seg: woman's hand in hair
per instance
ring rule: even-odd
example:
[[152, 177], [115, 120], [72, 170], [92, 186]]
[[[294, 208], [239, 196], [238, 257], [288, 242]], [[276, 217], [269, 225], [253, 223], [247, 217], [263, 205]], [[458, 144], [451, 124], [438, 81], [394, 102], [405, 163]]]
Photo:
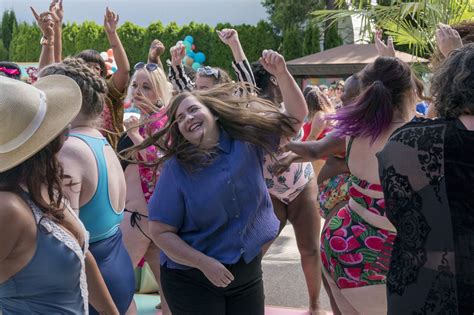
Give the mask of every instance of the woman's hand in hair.
[[382, 36], [382, 30], [377, 30], [375, 36], [375, 46], [378, 52], [378, 55], [381, 56], [391, 57], [395, 57], [395, 50], [393, 42], [393, 39], [390, 35], [387, 40], [387, 44], [383, 41]]
[[448, 25], [440, 23], [436, 32], [436, 38], [438, 47], [441, 53], [446, 57], [448, 56], [451, 51], [464, 46], [461, 39], [459, 33]]
[[262, 53], [262, 58], [261, 56], [260, 61], [265, 70], [276, 77], [277, 77], [282, 74], [287, 74], [287, 70], [286, 63], [283, 56], [277, 52], [276, 52], [272, 50], [264, 50]]
[[234, 277], [230, 271], [221, 263], [212, 257], [208, 257], [205, 261], [202, 262], [199, 268], [210, 282], [217, 287], [227, 287], [234, 279]]
[[107, 34], [112, 34], [116, 32], [117, 27], [119, 20], [119, 15], [114, 12], [107, 7], [106, 12], [104, 16], [104, 27]]
[[31, 10], [42, 33], [45, 38], [52, 41], [54, 36], [54, 27], [55, 25], [53, 15], [48, 11], [42, 13], [38, 15], [38, 14], [33, 7], [30, 7]]
[[182, 41], [178, 41], [175, 45], [170, 48], [171, 60], [173, 66], [178, 66], [181, 64], [182, 60], [186, 55], [186, 49]]

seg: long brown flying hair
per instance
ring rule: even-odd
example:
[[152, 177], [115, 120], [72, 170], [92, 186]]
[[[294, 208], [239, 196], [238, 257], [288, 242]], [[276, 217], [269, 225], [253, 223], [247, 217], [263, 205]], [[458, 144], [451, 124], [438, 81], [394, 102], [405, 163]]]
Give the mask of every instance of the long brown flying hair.
[[189, 170], [198, 168], [212, 162], [212, 157], [216, 150], [203, 149], [187, 141], [181, 134], [175, 117], [179, 106], [183, 100], [189, 97], [194, 97], [201, 103], [206, 106], [217, 119], [217, 123], [231, 138], [255, 144], [269, 153], [273, 153], [268, 139], [274, 135], [283, 136], [292, 136], [295, 132], [293, 128], [294, 119], [278, 111], [273, 103], [251, 94], [236, 95], [236, 90], [247, 91], [248, 86], [241, 83], [229, 83], [220, 85], [208, 90], [185, 92], [176, 96], [171, 100], [166, 113], [168, 120], [164, 127], [156, 133], [151, 135], [141, 144], [124, 151], [123, 153], [129, 156], [152, 145], [156, 146], [164, 156], [149, 165], [157, 166], [174, 156], [182, 166]]

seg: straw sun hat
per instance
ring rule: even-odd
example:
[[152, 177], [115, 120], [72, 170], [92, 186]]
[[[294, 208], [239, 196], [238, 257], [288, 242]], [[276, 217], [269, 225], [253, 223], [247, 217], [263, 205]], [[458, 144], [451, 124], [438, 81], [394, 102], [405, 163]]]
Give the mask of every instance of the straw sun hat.
[[0, 173], [8, 170], [20, 164], [38, 152], [58, 136], [81, 110], [82, 98], [81, 90], [74, 80], [62, 75], [52, 75], [39, 79], [34, 86], [10, 78], [0, 77]]

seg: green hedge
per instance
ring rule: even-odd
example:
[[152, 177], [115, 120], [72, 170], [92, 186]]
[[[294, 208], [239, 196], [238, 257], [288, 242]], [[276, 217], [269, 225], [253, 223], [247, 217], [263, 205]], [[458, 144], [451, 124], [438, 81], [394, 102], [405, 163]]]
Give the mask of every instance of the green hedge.
[[[277, 35], [271, 25], [263, 20], [255, 25], [231, 25], [227, 23], [218, 24], [215, 28], [205, 24], [201, 24], [192, 22], [181, 27], [173, 22], [165, 26], [160, 22], [155, 22], [146, 27], [138, 26], [130, 22], [123, 23], [117, 30], [128, 56], [131, 66], [138, 62], [146, 59], [149, 46], [152, 40], [156, 38], [161, 40], [167, 48], [162, 59], [164, 61], [170, 58], [169, 48], [179, 40], [183, 40], [185, 36], [190, 35], [194, 38], [195, 50], [203, 52], [206, 56], [206, 64], [223, 68], [232, 73], [230, 62], [232, 57], [230, 49], [220, 41], [216, 33], [216, 29], [233, 28], [237, 30], [244, 49], [250, 62], [258, 59], [263, 49], [281, 50], [287, 60], [300, 57], [305, 54], [318, 52], [319, 32], [310, 26], [307, 30], [300, 30], [294, 27], [283, 33], [283, 38]], [[94, 49], [100, 52], [107, 50], [109, 46], [103, 26], [89, 20], [80, 24], [74, 23], [65, 24], [63, 28], [63, 56], [72, 56], [85, 49]], [[19, 23], [14, 29], [9, 51], [9, 59], [18, 62], [30, 62], [39, 60], [40, 48], [39, 40], [41, 36], [40, 31], [36, 24]]]

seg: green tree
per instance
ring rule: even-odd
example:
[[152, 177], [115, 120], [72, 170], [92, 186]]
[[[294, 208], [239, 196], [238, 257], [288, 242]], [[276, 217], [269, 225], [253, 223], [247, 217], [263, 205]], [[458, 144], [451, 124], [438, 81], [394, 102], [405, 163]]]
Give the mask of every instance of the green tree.
[[262, 0], [261, 3], [265, 8], [269, 16], [270, 22], [277, 32], [280, 33], [288, 28], [290, 28], [294, 25], [301, 26], [308, 20], [312, 11], [323, 8], [326, 2], [322, 0]]
[[123, 45], [128, 57], [131, 67], [133, 67], [137, 62], [145, 60], [146, 62], [147, 53], [144, 53], [143, 45], [144, 41], [144, 36], [146, 31], [145, 28], [136, 25], [130, 22], [126, 22], [118, 28], [117, 32]]
[[15, 12], [11, 10], [5, 10], [2, 17], [1, 26], [1, 34], [2, 42], [4, 47], [7, 51], [9, 50], [11, 41], [12, 41], [14, 29], [18, 26], [17, 22]]
[[310, 22], [312, 23], [308, 23], [307, 27], [304, 33], [303, 50], [303, 55], [307, 55], [312, 54], [319, 52], [320, 52], [320, 29], [318, 24], [314, 23]]
[[302, 33], [296, 25], [292, 25], [285, 29], [283, 33], [282, 47], [281, 51], [286, 60], [290, 60], [301, 57], [303, 54], [303, 38]]
[[[369, 1], [361, 1], [351, 0], [353, 6], [348, 9], [325, 10], [313, 12], [313, 15], [325, 22], [334, 23], [341, 19], [354, 15], [358, 15], [362, 17], [361, 28], [361, 35], [372, 37], [372, 33], [375, 28], [383, 28], [386, 34], [392, 36], [396, 45], [407, 45], [411, 53], [423, 57], [427, 57], [434, 53], [435, 47], [435, 34], [438, 23], [452, 24], [456, 24], [460, 22], [464, 19], [470, 19], [474, 18], [473, 9], [474, 6], [470, 0], [414, 0], [410, 1], [402, 0], [386, 0], [380, 1], [376, 6]], [[340, 5], [343, 0], [338, 0]]]
[[19, 24], [14, 31], [13, 36], [10, 47], [9, 54], [9, 59], [16, 62], [28, 62], [35, 61], [39, 60], [39, 56], [41, 51], [41, 46], [39, 43], [41, 36], [41, 32], [36, 24], [31, 25], [24, 22]]
[[4, 61], [8, 60], [8, 51], [4, 46], [2, 41], [0, 41], [0, 61]]
[[337, 24], [332, 24], [325, 30], [324, 43], [324, 49], [326, 50], [332, 48], [337, 47], [343, 44], [342, 40], [338, 33], [337, 26]]

